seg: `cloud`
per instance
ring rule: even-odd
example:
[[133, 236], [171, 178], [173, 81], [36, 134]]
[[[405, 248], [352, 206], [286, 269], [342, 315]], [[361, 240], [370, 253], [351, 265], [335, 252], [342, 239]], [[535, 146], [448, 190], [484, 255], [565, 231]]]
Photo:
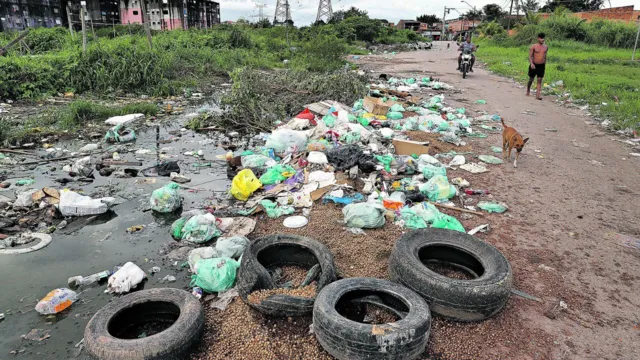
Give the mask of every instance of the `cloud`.
[[[420, 0], [372, 0], [368, 1], [360, 0], [332, 0], [332, 7], [334, 11], [345, 10], [353, 6], [367, 11], [371, 18], [384, 19], [396, 23], [401, 19], [414, 19], [421, 14], [434, 14], [440, 18], [443, 16], [444, 7], [454, 7], [463, 13], [471, 8], [459, 0], [435, 0], [427, 2]], [[249, 21], [257, 21], [258, 9], [254, 6], [262, 1], [232, 0], [221, 0], [220, 4], [222, 21], [230, 20], [234, 21], [240, 18], [244, 18]], [[289, 0], [290, 9], [294, 23], [298, 26], [308, 25], [315, 22], [319, 0]], [[481, 9], [485, 4], [494, 3], [504, 6], [507, 10], [511, 0], [466, 0], [470, 4]], [[264, 0], [267, 6], [263, 9], [266, 18], [273, 20], [277, 0]], [[629, 5], [630, 0], [611, 0], [612, 7]], [[455, 18], [459, 14], [453, 9], [447, 18]], [[540, 0], [540, 4], [544, 4], [546, 0]]]

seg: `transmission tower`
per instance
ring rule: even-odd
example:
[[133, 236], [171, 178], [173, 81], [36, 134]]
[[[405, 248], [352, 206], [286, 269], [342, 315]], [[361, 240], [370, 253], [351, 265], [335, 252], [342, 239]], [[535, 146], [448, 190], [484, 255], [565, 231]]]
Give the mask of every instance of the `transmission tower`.
[[274, 25], [283, 24], [288, 24], [292, 22], [289, 3], [288, 0], [277, 0], [274, 18]]
[[261, 24], [263, 20], [264, 18], [265, 20], [264, 12], [264, 8], [267, 7], [267, 4], [261, 4], [259, 3], [254, 6], [257, 8], [258, 8], [258, 15], [253, 15], [250, 17], [257, 17], [258, 19], [258, 23]]
[[327, 22], [332, 18], [333, 14], [331, 0], [319, 0], [319, 3], [317, 15], [316, 22], [319, 22], [324, 17], [326, 17], [325, 22]]

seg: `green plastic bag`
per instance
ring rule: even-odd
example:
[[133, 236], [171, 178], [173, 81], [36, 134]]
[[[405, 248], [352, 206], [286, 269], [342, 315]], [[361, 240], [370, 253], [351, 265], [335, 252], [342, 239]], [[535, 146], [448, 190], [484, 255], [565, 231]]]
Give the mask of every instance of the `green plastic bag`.
[[353, 131], [345, 134], [340, 137], [340, 141], [341, 141], [347, 144], [352, 144], [360, 142], [361, 136], [360, 132]]
[[428, 224], [433, 223], [437, 217], [440, 213], [438, 209], [433, 204], [426, 202], [422, 202], [410, 208]]
[[502, 152], [502, 148], [495, 146], [491, 146], [491, 150], [495, 153], [499, 153]]
[[191, 287], [199, 287], [208, 293], [221, 292], [232, 288], [235, 282], [237, 269], [240, 265], [239, 262], [230, 258], [211, 258], [209, 259], [201, 259], [197, 261], [195, 265], [196, 273], [192, 277], [190, 284]]
[[409, 229], [420, 229], [428, 227], [426, 223], [419, 215], [417, 215], [415, 211], [405, 206], [400, 210], [402, 219], [405, 221], [405, 227]]
[[135, 140], [137, 137], [135, 131], [131, 129], [126, 128], [122, 123], [113, 127], [107, 131], [104, 138], [105, 142], [126, 142]]
[[416, 80], [413, 78], [407, 78], [409, 79], [404, 79], [404, 83], [407, 85], [410, 85], [415, 84]]
[[384, 214], [386, 210], [382, 205], [369, 203], [353, 203], [346, 205], [343, 209], [344, 221], [347, 227], [364, 228], [379, 228], [385, 225], [385, 218]]
[[431, 81], [429, 77], [426, 77], [422, 78], [422, 83], [426, 85], [428, 85], [430, 82]]
[[466, 233], [466, 231], [461, 223], [455, 218], [444, 213], [440, 213], [436, 218], [431, 226], [431, 227], [436, 228], [448, 229]]
[[424, 194], [429, 200], [434, 201], [450, 199], [452, 197], [456, 195], [456, 190], [454, 186], [449, 184], [446, 176], [440, 175], [435, 175], [426, 183], [419, 186], [420, 192]]
[[487, 103], [486, 100], [478, 100], [474, 103], [479, 104], [485, 104]]
[[295, 174], [295, 169], [288, 165], [277, 164], [266, 171], [258, 180], [264, 185], [271, 185], [280, 183]]
[[353, 111], [363, 110], [363, 99], [360, 99], [356, 101], [355, 102], [353, 106]]
[[444, 166], [440, 165], [441, 166], [430, 164], [425, 164], [423, 167], [422, 173], [427, 180], [432, 178], [437, 175], [441, 175], [446, 177], [446, 169]]
[[325, 124], [327, 127], [331, 128], [335, 125], [336, 119], [331, 113], [329, 113], [325, 115], [322, 120]]
[[466, 110], [463, 106], [462, 108], [458, 108], [456, 109], [457, 113], [461, 114], [465, 114]]
[[292, 214], [295, 210], [293, 206], [278, 206], [278, 204], [272, 201], [268, 200], [262, 200], [260, 203], [263, 207], [268, 217], [273, 218], [277, 218], [283, 215], [287, 215]]
[[386, 119], [394, 120], [398, 120], [403, 118], [403, 114], [401, 112], [397, 112], [389, 111], [386, 116], [388, 118]]
[[387, 172], [390, 171], [390, 166], [394, 159], [393, 155], [387, 154], [385, 155], [376, 155], [375, 157], [379, 162], [383, 164], [385, 169]]
[[491, 155], [480, 155], [479, 158], [480, 161], [491, 164], [502, 164], [503, 162], [501, 159]]
[[231, 187], [230, 192], [236, 199], [243, 201], [247, 201], [249, 197], [255, 191], [263, 185], [250, 169], [241, 170], [233, 179]]
[[363, 126], [366, 127], [370, 124], [370, 121], [367, 119], [363, 117], [358, 117], [357, 121]]
[[184, 225], [182, 229], [182, 239], [189, 242], [199, 244], [205, 243], [216, 237], [220, 236], [221, 234], [215, 223], [216, 219], [212, 214], [208, 213], [207, 214], [197, 215], [190, 218]]
[[400, 81], [396, 78], [393, 77], [389, 79], [388, 82], [389, 84], [394, 85], [398, 83]]
[[446, 132], [450, 127], [449, 123], [446, 121], [442, 121], [438, 126], [438, 132]]
[[415, 118], [410, 118], [406, 120], [402, 128], [405, 131], [410, 131], [417, 130], [418, 128], [417, 119]]
[[504, 203], [482, 201], [477, 204], [477, 205], [480, 209], [484, 210], [490, 213], [501, 213], [505, 212], [508, 208], [508, 206]]
[[391, 112], [404, 112], [405, 110], [403, 106], [397, 103], [393, 105], [392, 105], [389, 110]]
[[168, 213], [174, 211], [182, 206], [182, 197], [177, 191], [181, 187], [176, 183], [170, 182], [172, 183], [167, 184], [161, 188], [154, 190], [151, 195], [150, 201], [151, 209], [154, 211], [161, 213]]
[[253, 155], [254, 153], [254, 152], [250, 150], [246, 150], [244, 151], [239, 155], [242, 156]]

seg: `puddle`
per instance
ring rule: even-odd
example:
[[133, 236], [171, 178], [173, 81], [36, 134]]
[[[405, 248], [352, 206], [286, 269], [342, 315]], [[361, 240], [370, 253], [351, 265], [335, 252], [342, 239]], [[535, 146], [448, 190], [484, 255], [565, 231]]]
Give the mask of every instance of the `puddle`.
[[[170, 182], [169, 177], [145, 178], [140, 176], [132, 178], [102, 177], [94, 170], [95, 182], [88, 184], [74, 182], [64, 185], [54, 182], [54, 178], [69, 177], [62, 170], [63, 165], [74, 162], [70, 160], [38, 166], [35, 171], [27, 171], [35, 174], [35, 189], [44, 187], [80, 189], [87, 195], [113, 196], [122, 199], [122, 203], [113, 207], [112, 211], [74, 232], [72, 221], [64, 231], [59, 230], [52, 234], [53, 240], [48, 246], [36, 252], [19, 255], [0, 255], [0, 271], [4, 291], [0, 291], [0, 312], [7, 316], [0, 324], [0, 359], [10, 356], [10, 352], [24, 350], [15, 356], [21, 359], [56, 359], [69, 358], [86, 359], [88, 355], [84, 351], [78, 355], [78, 348], [73, 347], [83, 338], [84, 328], [93, 314], [115, 296], [104, 292], [106, 284], [78, 291], [79, 300], [61, 314], [47, 317], [39, 315], [34, 309], [35, 304], [52, 289], [67, 286], [67, 278], [78, 275], [87, 276], [132, 261], [142, 268], [150, 276], [143, 288], [170, 287], [187, 289], [190, 278], [187, 268], [180, 268], [181, 260], [175, 267], [173, 262], [158, 253], [173, 241], [169, 233], [172, 216], [155, 217], [149, 210], [149, 198], [152, 191]], [[184, 132], [178, 141], [156, 145], [157, 140], [173, 138], [187, 119], [182, 116], [158, 127], [146, 127], [136, 124], [138, 140], [126, 148], [135, 150], [129, 153], [121, 153], [122, 160], [144, 162], [140, 169], [155, 165], [161, 160], [155, 152], [160, 149], [170, 147], [166, 152], [170, 160], [178, 161], [183, 174], [192, 179], [186, 186], [202, 189], [202, 191], [181, 191], [184, 197], [183, 209], [187, 210], [215, 204], [214, 194], [222, 195], [231, 182], [226, 178], [226, 164], [215, 157], [227, 151], [217, 146], [219, 140], [207, 140], [208, 134], [196, 134], [191, 131]], [[29, 333], [31, 329], [51, 330], [49, 339], [39, 342], [21, 339], [21, 335]], [[86, 141], [59, 142], [56, 146], [74, 151], [84, 146]], [[181, 155], [188, 151], [204, 150], [204, 159]], [[167, 285], [159, 281], [167, 275], [174, 275], [178, 281]], [[128, 233], [127, 228], [137, 225], [146, 225], [140, 232]], [[212, 167], [195, 168], [192, 164], [212, 162]], [[159, 266], [161, 271], [151, 276], [149, 270], [152, 266]], [[140, 149], [153, 150], [151, 154], [141, 155], [134, 152]], [[16, 189], [12, 186], [2, 192], [12, 192]]]

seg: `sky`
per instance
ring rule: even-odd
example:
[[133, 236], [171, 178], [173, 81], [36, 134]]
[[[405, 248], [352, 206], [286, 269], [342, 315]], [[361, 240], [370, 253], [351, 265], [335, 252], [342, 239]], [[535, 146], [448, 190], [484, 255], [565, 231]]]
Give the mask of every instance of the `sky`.
[[[463, 14], [471, 8], [458, 0], [433, 0], [429, 1], [417, 0], [332, 0], [332, 7], [334, 11], [345, 10], [352, 6], [366, 10], [371, 18], [384, 19], [396, 23], [401, 19], [414, 19], [421, 14], [434, 14], [441, 18], [443, 14], [445, 5], [449, 7], [454, 7]], [[273, 19], [277, 0], [258, 0], [254, 1], [244, 0], [219, 0], [221, 9], [221, 20], [226, 21], [230, 20], [235, 21], [242, 18], [252, 22], [258, 19], [259, 9], [255, 6], [260, 3], [268, 5], [264, 8], [264, 16], [273, 22]], [[308, 25], [315, 21], [318, 7], [318, 0], [289, 0], [292, 18], [296, 26]], [[497, 3], [508, 11], [510, 0], [467, 0], [468, 3], [479, 8], [490, 3]], [[635, 5], [636, 10], [640, 10], [640, 0], [610, 0], [612, 7], [620, 6]], [[458, 13], [453, 9], [446, 19], [458, 17]], [[605, 0], [605, 6], [609, 8], [609, 0]], [[539, 0], [542, 5], [547, 0]]]

